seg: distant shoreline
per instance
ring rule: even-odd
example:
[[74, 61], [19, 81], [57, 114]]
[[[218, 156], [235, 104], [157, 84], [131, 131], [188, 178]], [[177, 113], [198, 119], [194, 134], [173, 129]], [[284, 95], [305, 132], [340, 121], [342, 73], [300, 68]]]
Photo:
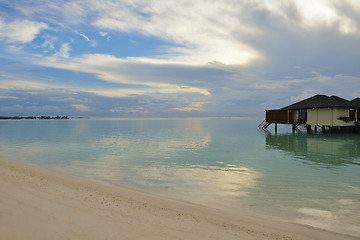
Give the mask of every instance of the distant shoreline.
[[0, 116], [0, 120], [15, 120], [30, 119], [34, 120], [35, 119], [69, 119], [69, 117], [67, 116], [57, 116], [53, 117], [49, 116], [25, 116], [27, 117], [23, 116], [10, 116], [12, 117], [4, 116]]

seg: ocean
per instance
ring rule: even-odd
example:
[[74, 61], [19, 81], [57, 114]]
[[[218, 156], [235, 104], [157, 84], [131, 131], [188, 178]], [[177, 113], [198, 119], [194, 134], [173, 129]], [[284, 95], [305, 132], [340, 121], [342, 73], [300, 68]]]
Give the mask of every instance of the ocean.
[[268, 131], [259, 130], [258, 125], [262, 119], [231, 118], [198, 118], [194, 119], [80, 119], [58, 120], [0, 120], [0, 157], [27, 163], [49, 169], [89, 179], [102, 181], [168, 197], [234, 211], [247, 211], [324, 229], [360, 236], [360, 133], [306, 133], [306, 129], [292, 133], [290, 126], [280, 125], [276, 134], [271, 125]]

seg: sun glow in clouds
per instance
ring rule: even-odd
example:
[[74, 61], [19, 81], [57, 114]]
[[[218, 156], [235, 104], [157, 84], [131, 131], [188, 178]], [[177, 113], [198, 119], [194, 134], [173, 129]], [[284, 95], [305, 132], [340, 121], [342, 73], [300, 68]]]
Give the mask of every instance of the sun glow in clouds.
[[137, 5], [137, 11], [129, 12], [127, 11], [120, 13], [112, 11], [107, 15], [96, 20], [93, 24], [98, 27], [114, 30], [118, 30], [128, 32], [134, 31], [146, 35], [157, 37], [177, 46], [169, 46], [163, 49], [166, 53], [165, 55], [148, 58], [133, 58], [131, 60], [157, 64], [173, 64], [196, 65], [202, 65], [215, 62], [228, 65], [239, 65], [248, 64], [260, 57], [259, 53], [249, 45], [232, 36], [232, 31], [236, 29], [237, 19], [230, 15], [228, 18], [224, 13], [236, 14], [236, 10], [226, 4], [209, 4], [203, 1], [196, 1], [179, 3], [151, 1], [144, 3], [141, 1], [133, 1], [132, 6]]

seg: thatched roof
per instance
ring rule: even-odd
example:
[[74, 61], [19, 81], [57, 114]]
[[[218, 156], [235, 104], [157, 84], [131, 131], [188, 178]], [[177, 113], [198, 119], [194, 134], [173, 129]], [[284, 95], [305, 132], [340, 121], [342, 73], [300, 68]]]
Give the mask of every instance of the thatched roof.
[[359, 97], [354, 99], [349, 103], [353, 106], [351, 107], [355, 107], [360, 108], [360, 98]]
[[314, 96], [306, 99], [283, 108], [280, 110], [301, 109], [321, 108], [342, 107], [354, 107], [354, 104], [359, 104], [356, 106], [360, 106], [360, 98], [355, 99], [351, 102], [345, 99], [341, 98], [337, 96], [329, 96], [331, 97], [324, 95], [316, 95]]

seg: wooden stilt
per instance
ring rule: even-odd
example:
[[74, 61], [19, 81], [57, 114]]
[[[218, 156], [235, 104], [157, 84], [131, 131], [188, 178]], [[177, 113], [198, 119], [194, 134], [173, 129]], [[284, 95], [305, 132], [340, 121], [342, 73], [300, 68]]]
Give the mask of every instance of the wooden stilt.
[[317, 125], [315, 125], [314, 128], [314, 132], [317, 133]]

